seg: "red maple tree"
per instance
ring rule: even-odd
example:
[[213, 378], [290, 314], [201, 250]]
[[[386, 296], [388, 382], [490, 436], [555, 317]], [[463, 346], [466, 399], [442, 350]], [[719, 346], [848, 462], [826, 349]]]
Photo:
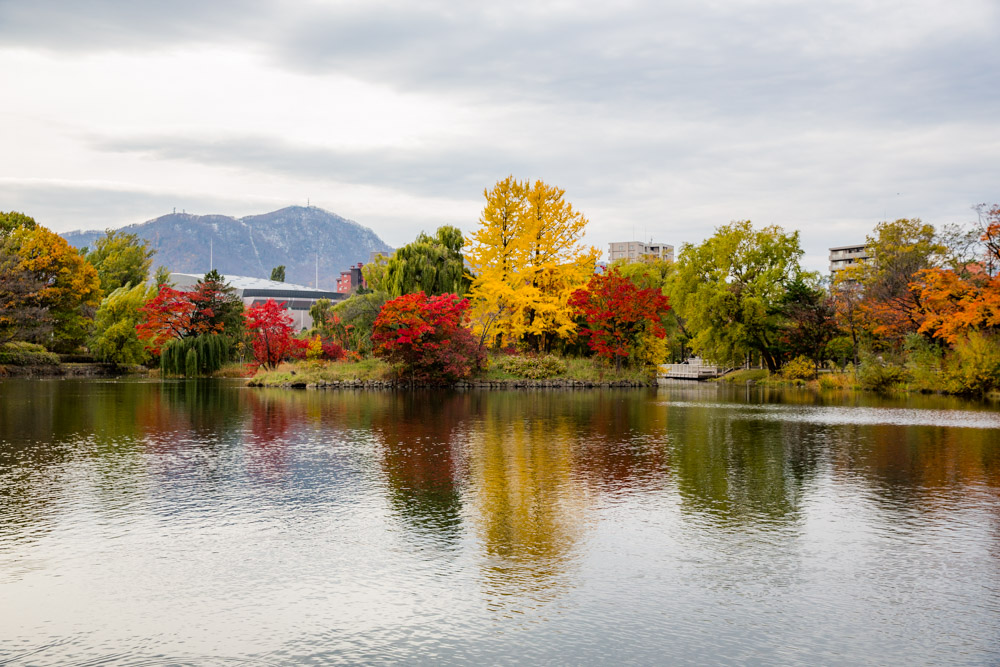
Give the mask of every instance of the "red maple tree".
[[622, 275], [617, 269], [593, 276], [586, 288], [573, 292], [568, 304], [578, 309], [588, 325], [580, 331], [588, 340], [589, 346], [598, 356], [614, 361], [616, 369], [620, 369], [622, 360], [628, 358], [635, 348], [641, 334], [649, 327], [652, 334], [658, 338], [664, 338], [666, 334], [662, 321], [663, 314], [669, 309], [668, 299], [656, 288], [640, 289], [632, 280]]
[[471, 333], [464, 325], [469, 302], [455, 294], [445, 294], [428, 297], [423, 291], [401, 296], [384, 304], [374, 324], [372, 339], [375, 355], [392, 363], [400, 364], [405, 372], [412, 380], [437, 384], [449, 383], [469, 376], [482, 362], [483, 354]]
[[269, 298], [266, 302], [253, 305], [243, 313], [247, 330], [250, 336], [255, 359], [258, 365], [268, 368], [273, 368], [286, 358], [300, 354], [304, 355], [305, 342], [293, 338], [292, 318], [284, 308], [284, 301], [280, 304]]
[[157, 356], [165, 344], [171, 340], [207, 333], [215, 333], [217, 329], [203, 322], [198, 322], [193, 319], [198, 308], [196, 295], [191, 292], [179, 291], [163, 285], [156, 296], [139, 309], [144, 320], [136, 326], [138, 337], [146, 343], [146, 347]]

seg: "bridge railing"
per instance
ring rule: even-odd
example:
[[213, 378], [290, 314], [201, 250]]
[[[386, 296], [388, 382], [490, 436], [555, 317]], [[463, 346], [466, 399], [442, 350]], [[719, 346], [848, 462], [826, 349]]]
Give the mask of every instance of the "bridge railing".
[[659, 368], [659, 377], [679, 379], [709, 379], [719, 377], [733, 369], [728, 367], [724, 367], [713, 365], [689, 364], [661, 364]]

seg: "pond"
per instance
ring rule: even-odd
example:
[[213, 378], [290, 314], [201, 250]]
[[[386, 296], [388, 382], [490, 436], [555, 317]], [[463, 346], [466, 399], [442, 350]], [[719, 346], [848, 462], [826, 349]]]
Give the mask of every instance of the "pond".
[[486, 663], [857, 664], [997, 664], [1000, 660], [1000, 412], [994, 406], [939, 397], [885, 398], [688, 384], [647, 390], [338, 392], [248, 389], [229, 381], [4, 380], [0, 393], [0, 663], [41, 665], [88, 664]]

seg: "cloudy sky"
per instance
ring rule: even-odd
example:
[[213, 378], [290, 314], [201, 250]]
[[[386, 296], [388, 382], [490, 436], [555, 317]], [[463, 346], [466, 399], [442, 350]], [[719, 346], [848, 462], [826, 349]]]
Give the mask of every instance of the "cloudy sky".
[[444, 223], [474, 229], [487, 187], [508, 174], [558, 185], [591, 220], [587, 241], [606, 251], [608, 241], [649, 238], [675, 244], [701, 241], [717, 226], [738, 218], [800, 230], [809, 268], [823, 269], [828, 246], [861, 241], [879, 219], [917, 216], [935, 224], [971, 221], [973, 204], [1000, 201], [1000, 7], [998, 0], [866, 0], [518, 1], [505, 3], [224, 0], [0, 0], [0, 210], [23, 210], [56, 231], [120, 226], [177, 211], [247, 215], [307, 201], [369, 226], [393, 246]]

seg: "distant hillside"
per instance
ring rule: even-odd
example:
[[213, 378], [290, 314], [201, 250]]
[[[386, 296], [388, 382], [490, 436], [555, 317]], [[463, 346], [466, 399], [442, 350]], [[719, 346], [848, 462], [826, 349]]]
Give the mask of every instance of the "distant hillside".
[[[122, 230], [147, 240], [157, 252], [153, 259], [154, 266], [165, 265], [173, 272], [204, 273], [210, 269], [210, 248], [214, 267], [224, 275], [238, 275], [269, 278], [272, 267], [286, 265], [286, 282], [313, 286], [316, 281], [316, 262], [318, 254], [320, 288], [335, 289], [340, 272], [359, 262], [368, 262], [371, 252], [389, 253], [391, 249], [372, 230], [320, 208], [295, 206], [238, 219], [221, 215], [169, 214], [144, 223], [127, 226]], [[76, 231], [61, 235], [74, 247], [91, 247], [104, 231]]]

